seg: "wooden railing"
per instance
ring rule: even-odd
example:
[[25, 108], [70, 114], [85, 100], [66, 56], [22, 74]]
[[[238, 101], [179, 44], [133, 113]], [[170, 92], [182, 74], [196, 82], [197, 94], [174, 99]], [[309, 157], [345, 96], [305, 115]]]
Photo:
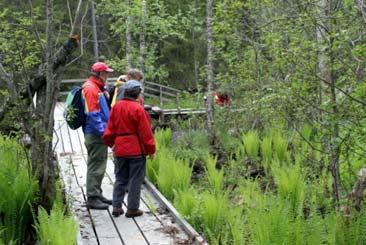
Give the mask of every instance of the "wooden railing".
[[[164, 107], [164, 103], [175, 103], [178, 110], [179, 112], [180, 108], [180, 98], [181, 90], [180, 90], [167, 86], [152, 82], [145, 81], [144, 84], [144, 96], [146, 97], [157, 98], [159, 99], [160, 107], [162, 108]], [[60, 95], [67, 95], [68, 91], [65, 91], [65, 89], [61, 89], [67, 84], [76, 84], [80, 85], [86, 81], [86, 79], [69, 79], [65, 80], [61, 81], [62, 86], [61, 88]], [[108, 84], [113, 84], [117, 79], [117, 77], [111, 77], [113, 78], [108, 78]], [[70, 86], [66, 86], [67, 89], [70, 89]]]

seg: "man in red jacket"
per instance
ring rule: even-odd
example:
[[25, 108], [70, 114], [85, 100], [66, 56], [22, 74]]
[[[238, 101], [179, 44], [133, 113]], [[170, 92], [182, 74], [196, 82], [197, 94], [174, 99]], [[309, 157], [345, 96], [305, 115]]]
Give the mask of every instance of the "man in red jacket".
[[113, 193], [113, 210], [112, 214], [117, 217], [123, 213], [122, 204], [126, 190], [128, 189], [128, 200], [126, 216], [128, 218], [142, 215], [144, 213], [139, 209], [141, 186], [145, 177], [146, 159], [147, 155], [153, 155], [155, 152], [155, 142], [151, 127], [149, 116], [137, 100], [142, 89], [141, 83], [135, 80], [129, 80], [125, 85], [124, 98], [116, 103], [111, 112], [105, 132], [103, 137], [105, 144], [113, 148], [115, 159], [115, 181]]
[[109, 110], [107, 100], [103, 92], [105, 88], [105, 84], [109, 75], [114, 71], [102, 62], [97, 62], [92, 65], [90, 75], [85, 83], [84, 83], [82, 91], [84, 102], [86, 119], [86, 123], [83, 127], [84, 137], [88, 155], [87, 164], [87, 170], [86, 189], [87, 199], [86, 206], [90, 209], [108, 209], [108, 205], [112, 204], [113, 201], [103, 196], [101, 187], [106, 168], [108, 148], [103, 142], [102, 138], [109, 116]]

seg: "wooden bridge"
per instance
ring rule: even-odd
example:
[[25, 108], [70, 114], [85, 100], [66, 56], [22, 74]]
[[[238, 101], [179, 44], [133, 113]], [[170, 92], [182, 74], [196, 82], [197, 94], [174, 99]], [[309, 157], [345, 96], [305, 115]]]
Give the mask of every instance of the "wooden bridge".
[[[114, 218], [111, 214], [112, 207], [108, 210], [88, 210], [85, 206], [86, 197], [85, 193], [86, 189], [86, 164], [87, 154], [81, 129], [75, 130], [69, 130], [63, 117], [63, 103], [57, 103], [54, 116], [55, 120], [54, 137], [53, 145], [57, 154], [61, 174], [64, 181], [65, 189], [69, 206], [74, 213], [79, 226], [78, 244], [106, 244], [111, 245], [116, 244], [137, 245], [154, 244], [158, 245], [169, 244], [206, 244], [205, 240], [183, 219], [182, 219], [174, 208], [147, 179], [143, 185], [140, 205], [140, 209], [144, 210], [144, 215], [136, 218], [129, 219], [124, 216]], [[111, 157], [111, 153], [109, 153], [106, 172], [102, 187], [105, 196], [112, 197], [112, 193], [114, 180], [114, 175], [113, 171], [114, 167]], [[127, 200], [125, 196], [124, 209], [126, 210], [125, 204]]]
[[[191, 108], [181, 108], [180, 100], [181, 98], [181, 90], [176, 89], [171, 87], [148, 81], [144, 81], [144, 96], [150, 98], [159, 98], [159, 105], [154, 105], [151, 109], [150, 114], [152, 118], [159, 119], [163, 124], [164, 118], [172, 116], [183, 116], [197, 114], [204, 114], [206, 109], [202, 108], [197, 109]], [[61, 90], [60, 95], [62, 96], [67, 95], [68, 91], [72, 85], [77, 85], [79, 86], [87, 80], [85, 79], [68, 79], [61, 81]], [[164, 109], [164, 107], [167, 103], [171, 103], [175, 104], [175, 109]], [[112, 84], [116, 81], [117, 77], [108, 78], [108, 84]]]

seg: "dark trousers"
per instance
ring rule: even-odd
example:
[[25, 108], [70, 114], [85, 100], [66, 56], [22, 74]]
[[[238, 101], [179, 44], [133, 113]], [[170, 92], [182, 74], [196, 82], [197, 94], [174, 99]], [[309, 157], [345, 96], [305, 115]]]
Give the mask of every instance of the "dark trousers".
[[87, 149], [88, 156], [87, 161], [87, 177], [86, 182], [87, 196], [88, 198], [93, 197], [99, 197], [102, 193], [101, 185], [105, 174], [106, 168], [108, 149], [106, 145], [103, 142], [101, 137], [93, 134], [85, 134], [85, 145]]
[[126, 190], [128, 191], [127, 209], [139, 209], [140, 200], [141, 186], [145, 177], [146, 169], [146, 157], [129, 158], [121, 157], [117, 157], [115, 160], [115, 171], [114, 169], [115, 176], [115, 180], [113, 194], [113, 207], [122, 207], [123, 202]]

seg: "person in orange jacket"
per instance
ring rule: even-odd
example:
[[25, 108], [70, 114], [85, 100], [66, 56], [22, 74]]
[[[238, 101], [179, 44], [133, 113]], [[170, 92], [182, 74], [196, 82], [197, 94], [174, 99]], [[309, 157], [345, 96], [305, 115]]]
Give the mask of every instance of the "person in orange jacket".
[[122, 204], [126, 190], [128, 189], [128, 197], [126, 217], [134, 217], [142, 215], [144, 213], [139, 209], [141, 186], [145, 177], [146, 161], [146, 156], [152, 156], [156, 150], [155, 142], [152, 130], [149, 116], [142, 106], [138, 101], [142, 88], [141, 83], [135, 80], [131, 80], [125, 83], [124, 92], [124, 98], [116, 103], [112, 108], [107, 126], [103, 136], [104, 143], [113, 149], [115, 159], [115, 176], [116, 178], [114, 186], [112, 204], [113, 208], [112, 215], [117, 217], [124, 213], [122, 208]]
[[82, 87], [82, 94], [85, 108], [86, 122], [83, 126], [84, 137], [88, 155], [87, 162], [87, 167], [86, 192], [87, 196], [86, 207], [90, 209], [108, 209], [108, 205], [112, 204], [113, 201], [103, 196], [101, 185], [105, 174], [107, 159], [107, 152], [108, 148], [103, 144], [102, 136], [106, 127], [109, 116], [109, 110], [107, 100], [104, 93], [106, 81], [108, 77], [114, 70], [110, 68], [104, 62], [97, 62], [92, 65], [89, 77]]
[[229, 95], [225, 93], [215, 92], [214, 93], [215, 104], [219, 106], [230, 106], [230, 99]]

